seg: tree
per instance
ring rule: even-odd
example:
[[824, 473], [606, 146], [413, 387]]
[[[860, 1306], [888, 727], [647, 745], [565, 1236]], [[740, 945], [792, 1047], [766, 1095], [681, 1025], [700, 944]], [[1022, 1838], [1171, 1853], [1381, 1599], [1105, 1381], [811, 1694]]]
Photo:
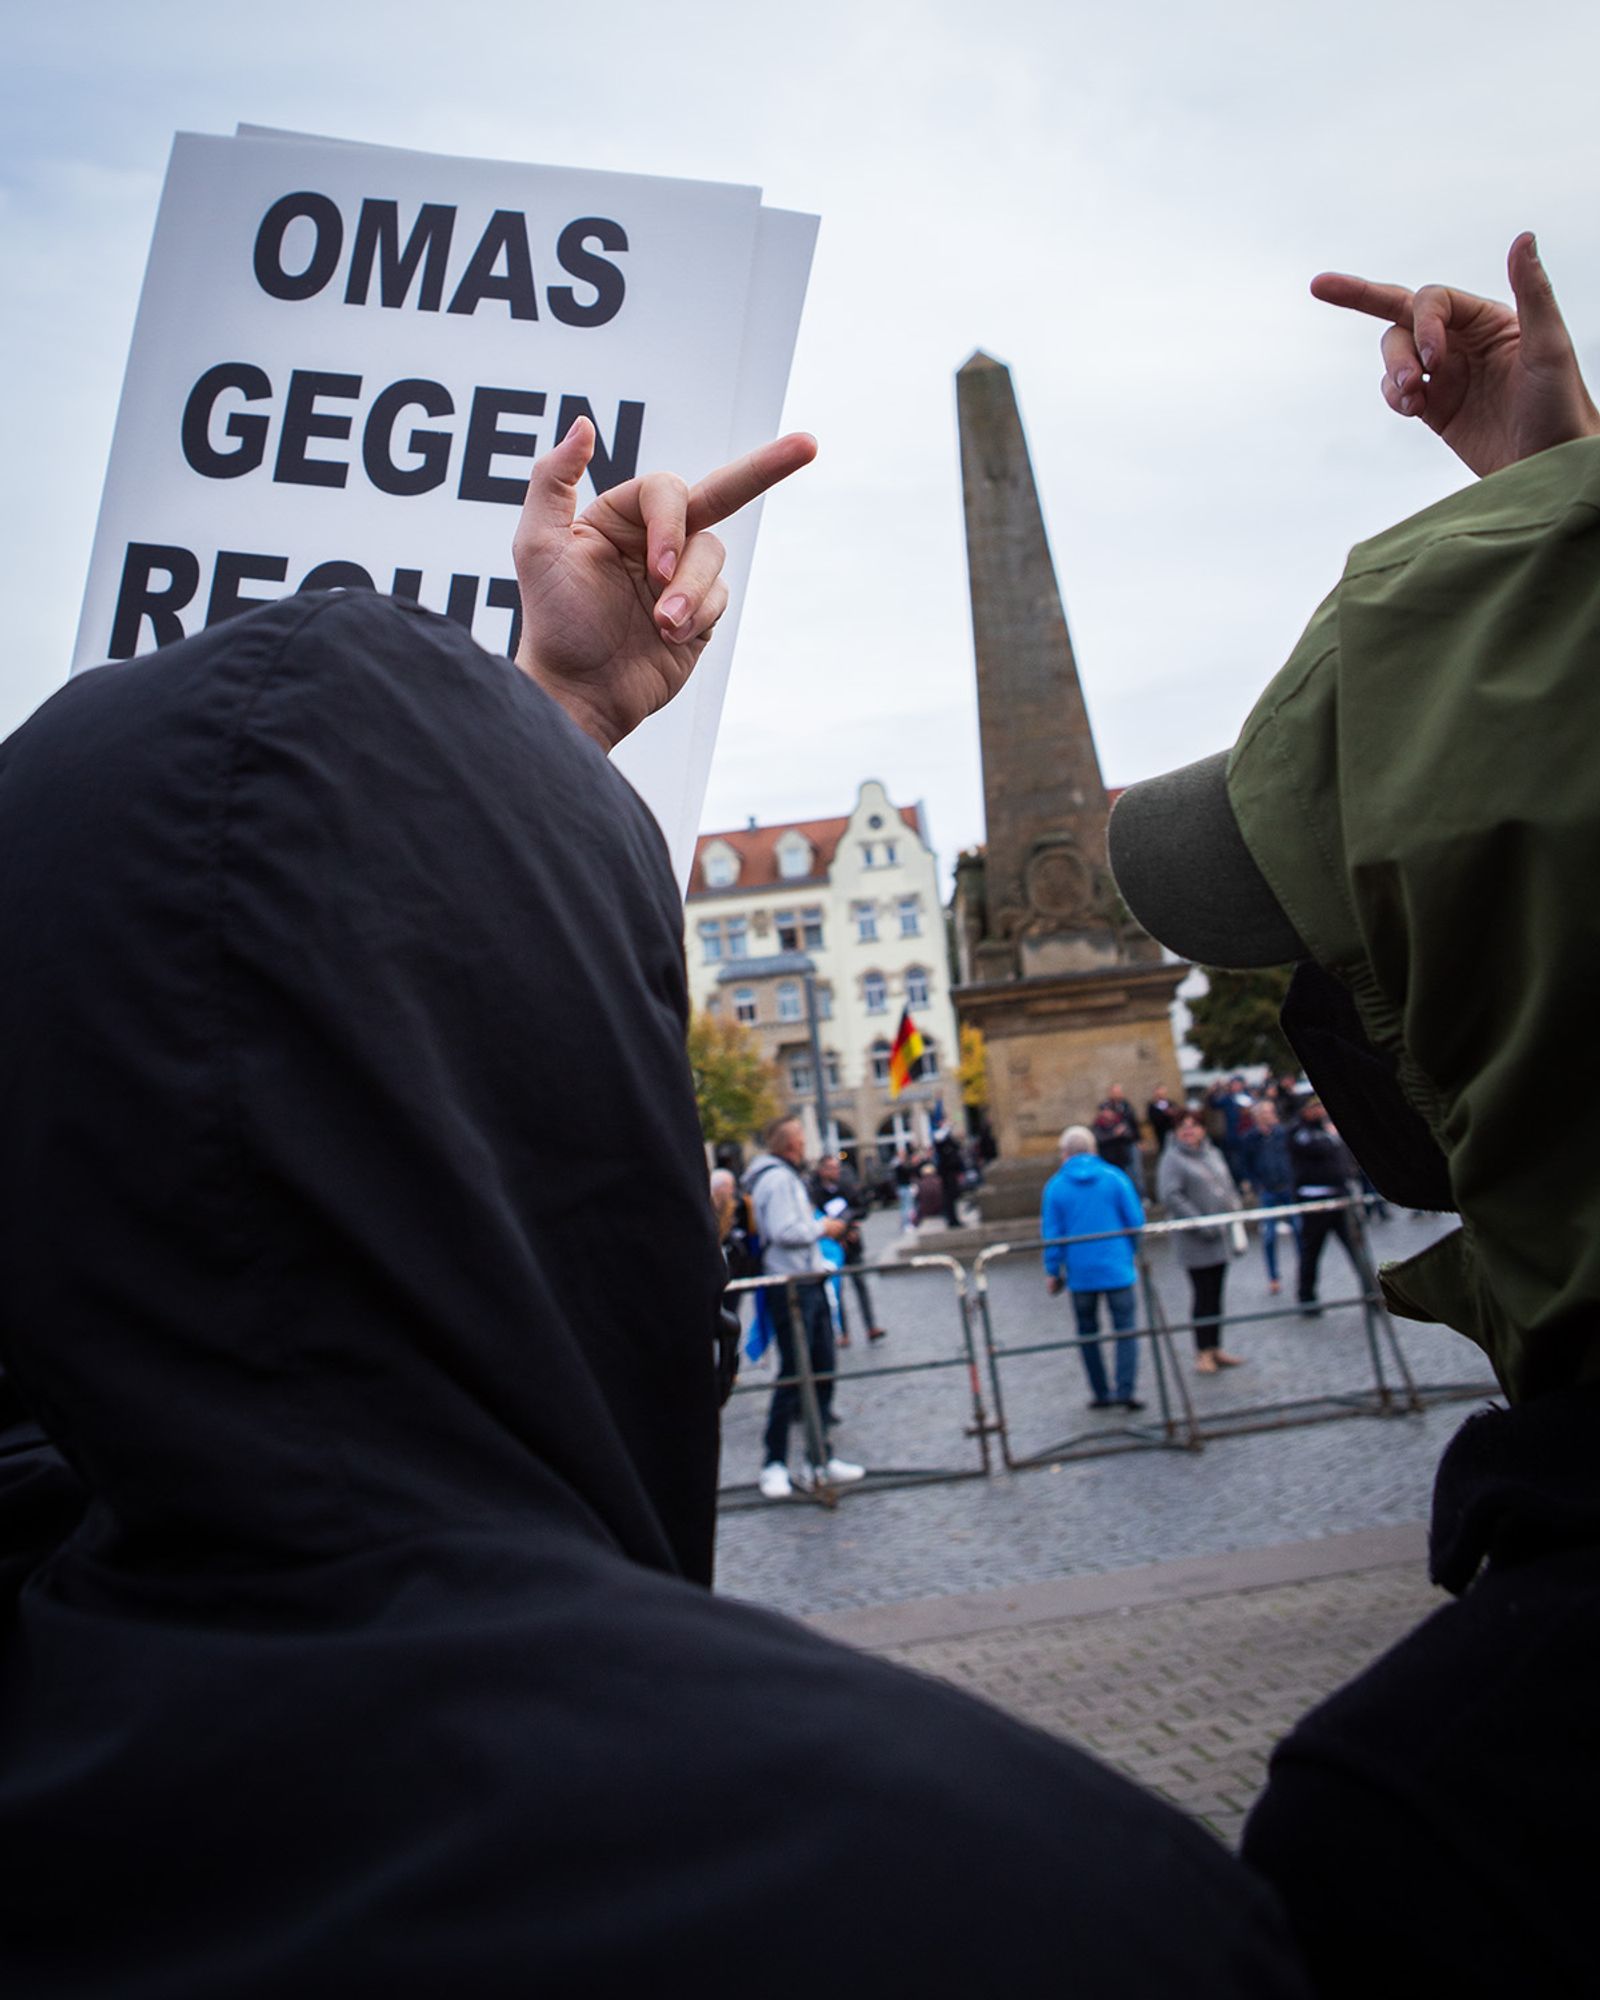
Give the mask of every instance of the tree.
[[1206, 994], [1188, 1002], [1191, 1020], [1188, 1037], [1208, 1069], [1233, 1070], [1264, 1063], [1275, 1075], [1300, 1068], [1279, 1027], [1279, 1012], [1294, 968], [1288, 967], [1245, 970], [1204, 969], [1210, 986]]
[[780, 1077], [775, 1067], [764, 1059], [757, 1038], [736, 1022], [698, 1011], [691, 1015], [688, 1037], [688, 1052], [703, 1137], [709, 1145], [743, 1141], [778, 1116], [783, 1107]]
[[959, 1073], [963, 1106], [975, 1110], [983, 1108], [987, 1100], [986, 1043], [982, 1031], [970, 1023], [963, 1023], [960, 1028], [960, 1046]]

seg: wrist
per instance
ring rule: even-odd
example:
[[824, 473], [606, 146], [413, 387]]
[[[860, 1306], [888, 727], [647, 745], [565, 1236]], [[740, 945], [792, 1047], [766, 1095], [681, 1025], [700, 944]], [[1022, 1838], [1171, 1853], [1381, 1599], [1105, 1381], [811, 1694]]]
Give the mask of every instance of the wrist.
[[610, 718], [567, 678], [544, 671], [531, 649], [524, 643], [516, 655], [515, 665], [565, 711], [571, 720], [608, 755], [626, 731], [614, 726]]

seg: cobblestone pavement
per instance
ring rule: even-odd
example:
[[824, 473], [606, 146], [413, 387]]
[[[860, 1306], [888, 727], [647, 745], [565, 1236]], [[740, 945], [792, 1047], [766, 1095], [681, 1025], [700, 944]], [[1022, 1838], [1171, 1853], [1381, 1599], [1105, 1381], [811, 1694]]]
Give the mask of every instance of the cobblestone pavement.
[[[1472, 1403], [1442, 1403], [1417, 1416], [1359, 1417], [1210, 1441], [1203, 1451], [1139, 1451], [948, 1484], [873, 1488], [888, 1469], [977, 1468], [978, 1445], [963, 1433], [973, 1416], [960, 1313], [948, 1274], [900, 1269], [872, 1279], [887, 1340], [869, 1349], [860, 1339], [842, 1353], [837, 1451], [870, 1467], [875, 1478], [848, 1492], [835, 1512], [802, 1500], [745, 1508], [735, 1493], [719, 1526], [718, 1588], [801, 1615], [915, 1600], [1318, 1538], [1425, 1518], [1436, 1460]], [[1183, 1333], [1173, 1337], [1184, 1379], [1197, 1405], [1210, 1413], [1369, 1388], [1373, 1379], [1360, 1310], [1346, 1305], [1315, 1319], [1292, 1318], [1229, 1328], [1225, 1344], [1247, 1356], [1249, 1366], [1210, 1378], [1195, 1375]], [[1081, 1364], [1074, 1352], [1010, 1352], [1001, 1369], [1014, 1452], [1026, 1456], [1071, 1438], [1126, 1428], [1123, 1413], [1087, 1414]], [[1070, 1300], [1047, 1298], [1037, 1252], [1002, 1259], [992, 1270], [992, 1309], [998, 1343], [1019, 1350], [1071, 1333]], [[1448, 1330], [1396, 1324], [1402, 1348], [1419, 1383], [1472, 1382], [1491, 1395], [1492, 1377], [1477, 1350]], [[754, 1481], [767, 1396], [760, 1372], [747, 1369], [724, 1420], [724, 1475], [731, 1487]], [[1230, 1266], [1227, 1307], [1238, 1314], [1272, 1309], [1258, 1246]], [[1446, 1224], [1399, 1215], [1374, 1231], [1379, 1256], [1403, 1256], [1426, 1245]], [[1187, 1317], [1186, 1281], [1157, 1251], [1155, 1281], [1170, 1322]], [[1356, 1289], [1339, 1245], [1325, 1250], [1322, 1295], [1332, 1301]], [[868, 1254], [881, 1255], [895, 1244], [895, 1217], [876, 1214], [869, 1223]], [[1141, 1361], [1140, 1386], [1150, 1405], [1141, 1423], [1160, 1414], [1149, 1351]], [[860, 1377], [862, 1369], [941, 1362], [936, 1371]], [[1285, 1297], [1293, 1296], [1293, 1250], [1286, 1250]], [[921, 1248], [937, 1250], [937, 1229], [926, 1229]]]
[[[1370, 1661], [1444, 1599], [1426, 1583], [1420, 1529], [1355, 1535], [1202, 1565], [1179, 1563], [1095, 1581], [1108, 1585], [1072, 1616], [1043, 1617], [1048, 1591], [1018, 1605], [1003, 1595], [945, 1602], [920, 1622], [953, 1629], [906, 1640], [924, 1607], [907, 1607], [909, 1618], [857, 1613], [814, 1621], [838, 1636], [983, 1696], [1035, 1725], [1070, 1738], [1196, 1817], [1230, 1845], [1235, 1843], [1250, 1803], [1264, 1782], [1269, 1749], [1301, 1714]], [[1083, 1582], [1056, 1594], [1086, 1596]]]

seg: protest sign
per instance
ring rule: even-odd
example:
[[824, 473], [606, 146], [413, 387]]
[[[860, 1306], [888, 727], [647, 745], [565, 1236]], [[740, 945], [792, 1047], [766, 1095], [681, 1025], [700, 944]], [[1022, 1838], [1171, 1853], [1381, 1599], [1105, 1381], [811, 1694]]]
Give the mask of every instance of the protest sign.
[[[588, 481], [596, 492], [657, 467], [694, 477], [776, 433], [814, 236], [815, 219], [763, 209], [755, 188], [477, 161], [260, 132], [228, 139], [179, 134], [173, 148], [135, 327], [73, 663], [74, 670], [147, 651], [294, 589], [367, 586], [415, 598], [469, 626], [481, 644], [510, 654], [519, 616], [509, 546], [531, 463], [582, 414], [594, 420], [598, 442]], [[753, 512], [724, 532], [734, 603], [683, 698], [623, 745], [619, 761], [655, 811], [685, 879], [757, 524]]]

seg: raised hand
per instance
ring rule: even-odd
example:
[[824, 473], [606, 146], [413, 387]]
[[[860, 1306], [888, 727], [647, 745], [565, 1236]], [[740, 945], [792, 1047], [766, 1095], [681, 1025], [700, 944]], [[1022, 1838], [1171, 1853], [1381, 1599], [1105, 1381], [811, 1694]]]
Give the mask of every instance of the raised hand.
[[1392, 322], [1382, 339], [1384, 401], [1401, 416], [1422, 418], [1473, 471], [1483, 475], [1557, 444], [1600, 433], [1600, 416], [1584, 385], [1572, 343], [1531, 232], [1517, 236], [1507, 257], [1515, 308], [1437, 284], [1414, 291], [1338, 273], [1322, 273], [1312, 280], [1311, 291], [1321, 301]]
[[728, 601], [723, 545], [709, 530], [815, 457], [815, 440], [797, 433], [770, 443], [688, 487], [673, 474], [650, 474], [609, 490], [577, 516], [577, 490], [594, 448], [594, 427], [580, 417], [557, 447], [536, 463], [512, 546], [523, 611], [517, 665], [551, 694], [608, 751], [642, 720], [672, 699], [686, 682]]

